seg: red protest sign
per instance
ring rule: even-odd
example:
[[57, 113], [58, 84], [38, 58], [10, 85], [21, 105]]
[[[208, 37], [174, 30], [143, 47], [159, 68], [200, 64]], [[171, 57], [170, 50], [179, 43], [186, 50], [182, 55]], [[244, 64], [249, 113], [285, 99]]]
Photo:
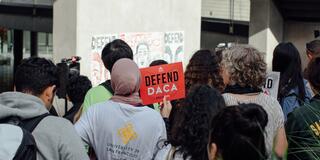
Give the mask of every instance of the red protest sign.
[[150, 67], [148, 68], [144, 68], [140, 69], [142, 80], [141, 79], [140, 95], [142, 99], [144, 105], [152, 104], [155, 103], [160, 102], [162, 101], [164, 96], [167, 95], [169, 96], [169, 100], [173, 100], [183, 98], [185, 97], [185, 86], [183, 69], [182, 62], [178, 62], [178, 63], [169, 64]]

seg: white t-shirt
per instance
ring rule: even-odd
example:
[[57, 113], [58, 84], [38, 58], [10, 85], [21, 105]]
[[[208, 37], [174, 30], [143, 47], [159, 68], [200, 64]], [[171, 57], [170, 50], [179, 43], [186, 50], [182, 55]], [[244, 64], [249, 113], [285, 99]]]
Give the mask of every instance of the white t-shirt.
[[95, 150], [98, 159], [127, 160], [139, 160], [143, 159], [146, 160], [153, 159], [159, 149], [158, 143], [162, 141], [166, 140], [166, 130], [164, 122], [160, 114], [154, 110], [148, 107], [136, 107], [126, 104], [114, 102], [110, 100], [105, 102], [99, 103], [89, 108], [87, 112], [82, 115], [79, 121], [74, 125], [81, 138]]
[[183, 154], [179, 153], [181, 152], [176, 152], [175, 154], [175, 148], [174, 150], [171, 144], [169, 144], [164, 146], [163, 146], [159, 152], [157, 154], [154, 160], [190, 160], [190, 157], [188, 157], [185, 159], [183, 158]]

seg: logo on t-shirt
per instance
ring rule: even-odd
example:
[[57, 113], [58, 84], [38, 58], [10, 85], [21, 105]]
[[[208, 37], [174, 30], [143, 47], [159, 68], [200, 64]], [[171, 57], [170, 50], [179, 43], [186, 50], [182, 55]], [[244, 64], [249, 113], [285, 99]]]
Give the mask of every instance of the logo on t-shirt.
[[121, 139], [124, 144], [127, 144], [132, 140], [136, 139], [138, 135], [137, 134], [134, 130], [134, 128], [132, 124], [131, 123], [127, 123], [123, 128], [118, 129], [118, 135]]
[[314, 123], [310, 125], [310, 127], [314, 133], [314, 134], [320, 138], [320, 122], [314, 122]]

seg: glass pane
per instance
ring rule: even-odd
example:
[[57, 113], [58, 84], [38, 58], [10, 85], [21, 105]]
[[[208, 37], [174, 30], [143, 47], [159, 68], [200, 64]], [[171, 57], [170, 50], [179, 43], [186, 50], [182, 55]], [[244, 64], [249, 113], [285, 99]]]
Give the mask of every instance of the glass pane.
[[38, 56], [40, 57], [44, 57], [50, 59], [54, 58], [53, 57], [53, 40], [52, 33], [47, 33], [39, 32], [38, 35]]
[[23, 58], [29, 58], [31, 56], [30, 47], [30, 38], [31, 34], [30, 31], [23, 31]]
[[0, 26], [0, 93], [5, 91], [9, 91], [14, 89], [12, 87], [13, 81], [13, 31], [6, 28], [1, 28]]

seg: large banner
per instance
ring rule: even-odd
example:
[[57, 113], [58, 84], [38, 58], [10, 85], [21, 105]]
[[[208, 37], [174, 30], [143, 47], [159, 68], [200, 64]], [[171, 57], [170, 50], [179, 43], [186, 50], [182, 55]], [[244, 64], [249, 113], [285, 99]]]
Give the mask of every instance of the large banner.
[[264, 93], [273, 97], [277, 99], [279, 86], [280, 78], [280, 72], [269, 72], [267, 75], [266, 82], [263, 88]]
[[183, 61], [184, 55], [184, 31], [175, 31], [173, 32], [148, 32], [126, 33], [110, 34], [93, 36], [91, 43], [92, 50], [91, 57], [91, 75], [90, 77], [93, 84], [95, 86], [101, 83], [110, 78], [110, 74], [105, 68], [101, 59], [101, 52], [105, 45], [110, 42], [116, 39], [121, 39], [125, 41], [131, 48], [133, 52], [134, 56], [134, 60], [140, 68], [148, 67], [152, 61], [161, 59], [165, 60], [169, 63], [179, 62]]
[[163, 33], [159, 32], [153, 32], [149, 33], [128, 33], [120, 34], [120, 38], [129, 44], [133, 51], [134, 56], [134, 60], [138, 65], [141, 68], [148, 67], [151, 62], [156, 59], [163, 59], [164, 47], [163, 37]]
[[182, 32], [166, 32], [164, 36], [165, 49], [164, 58], [167, 62], [178, 62], [183, 61], [184, 55], [184, 33]]
[[169, 96], [168, 98], [169, 100], [173, 100], [183, 98], [185, 97], [185, 89], [184, 74], [183, 69], [182, 62], [178, 62], [178, 63], [169, 64], [165, 65], [153, 66], [155, 67], [144, 68], [140, 69], [142, 78], [141, 80], [141, 84], [140, 95], [144, 105], [153, 104], [153, 103], [162, 102], [164, 96]]

